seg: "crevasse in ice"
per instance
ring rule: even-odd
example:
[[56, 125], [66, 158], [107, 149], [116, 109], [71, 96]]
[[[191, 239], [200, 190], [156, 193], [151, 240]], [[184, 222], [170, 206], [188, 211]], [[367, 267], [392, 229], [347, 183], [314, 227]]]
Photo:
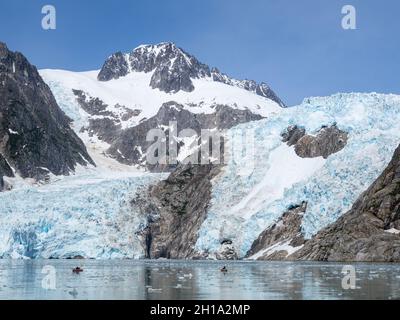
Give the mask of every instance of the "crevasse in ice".
[[[230, 156], [227, 164], [220, 175], [214, 179], [211, 204], [207, 218], [200, 230], [196, 246], [199, 251], [215, 253], [224, 239], [232, 240], [240, 256], [244, 256], [260, 233], [277, 220], [289, 207], [308, 201], [308, 207], [302, 222], [302, 230], [307, 239], [332, 222], [348, 210], [361, 193], [367, 189], [389, 163], [395, 149], [400, 144], [400, 96], [392, 95], [351, 93], [305, 99], [301, 105], [283, 110], [271, 116], [267, 119], [237, 126], [228, 132], [229, 141], [228, 150], [234, 155], [239, 141], [245, 141], [242, 136], [252, 136], [249, 132], [254, 132], [254, 154], [244, 152], [241, 156]], [[328, 158], [302, 159], [295, 154], [294, 150], [282, 142], [280, 134], [290, 125], [304, 126], [308, 134], [315, 134], [324, 126], [334, 125], [349, 133], [349, 141], [344, 149]]]

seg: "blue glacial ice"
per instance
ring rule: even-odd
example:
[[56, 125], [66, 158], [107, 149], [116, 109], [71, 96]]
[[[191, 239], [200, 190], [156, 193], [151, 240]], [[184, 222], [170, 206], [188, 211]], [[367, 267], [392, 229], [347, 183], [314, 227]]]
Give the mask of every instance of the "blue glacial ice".
[[56, 177], [52, 183], [40, 186], [32, 186], [26, 185], [9, 192], [0, 193], [1, 230], [0, 235], [0, 258], [69, 258], [79, 256], [87, 258], [105, 259], [116, 258], [140, 258], [144, 256], [144, 252], [140, 244], [140, 240], [136, 234], [145, 223], [138, 213], [133, 211], [130, 202], [138, 190], [161, 179], [164, 175], [137, 173], [108, 173], [97, 168], [80, 168], [75, 175], [63, 177]]
[[[227, 165], [219, 176], [214, 179], [211, 204], [207, 218], [200, 230], [196, 248], [200, 251], [212, 253], [218, 251], [221, 241], [228, 239], [232, 240], [239, 255], [244, 256], [260, 233], [275, 222], [289, 207], [308, 201], [308, 207], [302, 222], [302, 231], [307, 239], [324, 227], [330, 224], [347, 211], [358, 197], [379, 175], [390, 161], [394, 151], [400, 142], [400, 96], [392, 95], [351, 93], [305, 99], [301, 105], [283, 110], [267, 119], [237, 126], [228, 132], [229, 141], [228, 150], [234, 150], [235, 146], [242, 137], [250, 132], [254, 132], [254, 144], [256, 148], [251, 162], [248, 156], [230, 157]], [[308, 134], [315, 134], [324, 126], [335, 125], [340, 129], [349, 133], [348, 145], [342, 150], [326, 159], [295, 159], [294, 150], [290, 151], [281, 140], [280, 134], [290, 125], [304, 126]], [[243, 169], [250, 164], [250, 170], [243, 174]], [[295, 161], [295, 165], [289, 165], [288, 161]]]
[[[379, 175], [391, 159], [393, 152], [400, 142], [400, 97], [393, 95], [367, 94], [338, 94], [333, 96], [306, 99], [301, 105], [280, 111], [261, 121], [243, 124], [229, 130], [228, 164], [213, 182], [212, 199], [208, 215], [200, 230], [196, 246], [199, 251], [215, 252], [219, 250], [221, 241], [231, 238], [239, 255], [243, 257], [253, 242], [263, 230], [272, 224], [291, 206], [307, 201], [308, 207], [303, 220], [302, 231], [309, 238], [348, 210], [357, 198]], [[58, 177], [50, 184], [39, 186], [22, 185], [9, 192], [0, 193], [0, 257], [27, 258], [65, 258], [77, 256], [102, 259], [117, 258], [141, 258], [144, 254], [137, 233], [146, 223], [137, 212], [133, 212], [129, 202], [137, 191], [165, 177], [158, 174], [104, 171], [101, 167], [81, 169], [74, 175], [67, 177]], [[293, 150], [282, 143], [280, 134], [290, 125], [303, 126], [309, 134], [315, 134], [321, 127], [335, 124], [349, 133], [349, 141], [344, 149], [326, 159], [302, 159], [296, 156]], [[52, 83], [52, 89], [59, 104], [74, 121], [74, 127], [78, 130], [86, 121], [85, 116], [70, 93], [56, 83]], [[254, 132], [254, 153], [232, 156], [244, 132]]]
[[102, 152], [108, 145], [95, 139], [88, 139], [78, 131], [87, 123], [87, 115], [78, 104], [72, 91], [56, 81], [47, 81], [60, 107], [73, 121], [73, 127], [86, 143], [88, 150], [98, 167], [78, 168], [77, 173], [70, 176], [53, 177], [51, 183], [40, 186], [12, 181], [17, 187], [10, 192], [0, 193], [0, 257], [25, 258], [66, 258], [80, 256], [87, 258], [107, 259], [114, 258], [140, 258], [145, 255], [137, 233], [146, 223], [138, 212], [133, 212], [130, 202], [137, 192], [167, 176], [163, 174], [153, 174], [141, 172], [130, 167], [121, 165], [109, 158], [103, 156]]

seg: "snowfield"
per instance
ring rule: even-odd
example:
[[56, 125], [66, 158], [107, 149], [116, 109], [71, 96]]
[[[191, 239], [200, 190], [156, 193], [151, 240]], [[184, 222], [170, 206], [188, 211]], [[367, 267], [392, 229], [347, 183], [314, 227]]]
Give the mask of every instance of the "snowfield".
[[[214, 107], [219, 104], [223, 104], [242, 110], [246, 109], [265, 117], [275, 112], [279, 112], [281, 108], [276, 102], [240, 88], [213, 81], [206, 78], [192, 80], [196, 90], [190, 93], [182, 91], [174, 93], [166, 93], [156, 89], [152, 89], [149, 85], [153, 72], [133, 72], [124, 77], [104, 82], [96, 80], [99, 70], [86, 72], [73, 72], [61, 70], [47, 70], [40, 70], [40, 74], [44, 80], [51, 88], [61, 108], [81, 127], [85, 122], [86, 115], [76, 103], [72, 89], [81, 90], [93, 97], [97, 97], [108, 105], [108, 110], [118, 114], [120, 110], [114, 106], [119, 104], [133, 110], [137, 109], [142, 111], [139, 115], [121, 123], [123, 128], [131, 127], [137, 125], [141, 120], [155, 116], [162, 104], [171, 101], [181, 104], [188, 110], [194, 113], [215, 113]], [[70, 105], [71, 101], [75, 106]]]

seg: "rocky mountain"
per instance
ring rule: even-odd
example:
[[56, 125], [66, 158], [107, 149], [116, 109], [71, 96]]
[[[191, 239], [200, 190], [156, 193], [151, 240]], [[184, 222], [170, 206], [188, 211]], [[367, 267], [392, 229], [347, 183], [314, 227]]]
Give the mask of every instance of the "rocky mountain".
[[284, 107], [285, 105], [271, 89], [269, 86], [264, 83], [258, 84], [254, 81], [248, 80], [239, 80], [233, 79], [222, 73], [216, 68], [212, 68], [200, 62], [194, 57], [172, 43], [162, 43], [155, 45], [143, 45], [136, 48], [130, 53], [116, 52], [107, 59], [98, 75], [98, 81], [107, 81], [127, 76], [129, 73], [136, 72], [153, 73], [149, 85], [154, 89], [158, 89], [167, 93], [181, 91], [192, 92], [195, 88], [192, 80], [206, 78], [232, 86], [236, 86], [255, 93], [261, 96], [272, 100]]
[[[162, 129], [168, 137], [170, 121], [176, 121], [178, 132], [185, 129], [191, 129], [199, 136], [201, 129], [216, 129], [222, 131], [241, 123], [262, 119], [280, 110], [283, 104], [271, 89], [265, 84], [258, 85], [253, 81], [239, 81], [222, 74], [215, 68], [211, 69], [191, 55], [171, 43], [162, 43], [157, 45], [144, 45], [135, 49], [129, 54], [116, 53], [107, 59], [100, 71], [77, 73], [55, 70], [45, 70], [41, 72], [53, 91], [59, 103], [74, 121], [75, 130], [85, 141], [121, 163], [143, 167], [152, 170], [171, 170], [174, 166], [156, 166], [146, 163], [146, 151], [152, 142], [146, 141], [146, 134], [152, 129]], [[178, 153], [192, 147], [179, 140]], [[180, 160], [185, 155], [177, 155]]]
[[51, 173], [55, 175], [66, 175], [73, 171], [77, 165], [94, 164], [82, 142], [70, 127], [71, 121], [59, 107], [49, 87], [44, 83], [37, 70], [21, 53], [10, 51], [4, 43], [0, 43], [0, 180], [0, 185], [4, 187], [3, 176], [12, 176], [17, 175], [23, 178], [33, 178], [40, 181]]
[[200, 258], [195, 248], [195, 245], [198, 238], [198, 231], [206, 218], [211, 195], [212, 186], [211, 181], [219, 172], [221, 166], [213, 165], [192, 165], [179, 165], [169, 177], [146, 190], [142, 190], [137, 194], [132, 203], [132, 207], [144, 217], [146, 222], [138, 233], [141, 239], [145, 252], [147, 258], [155, 259], [160, 258], [177, 259]]
[[[116, 138], [111, 140], [111, 145], [106, 153], [119, 161], [119, 162], [130, 165], [140, 163], [146, 163], [146, 154], [153, 141], [146, 141], [146, 135], [151, 129], [158, 128], [163, 130], [171, 140], [179, 138], [173, 135], [172, 130], [182, 131], [189, 128], [196, 133], [195, 141], [189, 143], [179, 140], [177, 145], [178, 153], [178, 161], [184, 160], [184, 156], [179, 156], [180, 152], [183, 148], [192, 149], [201, 145], [200, 135], [202, 130], [207, 129], [214, 129], [223, 130], [228, 129], [238, 124], [263, 119], [260, 115], [254, 114], [247, 110], [242, 110], [234, 109], [228, 106], [220, 105], [215, 106], [215, 112], [208, 114], [194, 114], [187, 110], [181, 105], [174, 102], [169, 102], [162, 105], [157, 114], [153, 117], [142, 122], [137, 126], [123, 130], [118, 134]], [[176, 121], [176, 128], [170, 128], [170, 121]], [[155, 170], [154, 166], [148, 164], [147, 168]], [[166, 154], [169, 155], [169, 148], [166, 144]], [[163, 170], [163, 167], [157, 166], [158, 170]]]
[[[293, 260], [398, 261], [398, 239], [400, 232], [397, 195], [399, 150], [392, 156], [400, 141], [400, 97], [396, 95], [350, 93], [305, 99], [299, 106], [284, 108], [267, 86], [233, 79], [205, 65], [172, 44], [165, 44], [142, 46], [127, 54], [116, 54], [109, 58], [101, 70], [78, 73], [60, 70], [41, 70], [40, 74], [49, 87], [43, 83], [36, 70], [18, 55], [2, 49], [0, 72], [2, 82], [0, 118], [0, 177], [0, 189], [10, 190], [9, 181], [20, 181], [19, 176], [45, 180], [49, 174], [69, 174], [77, 164], [91, 163], [90, 155], [98, 166], [83, 167], [73, 175], [48, 180], [46, 184], [15, 185], [12, 190], [0, 194], [1, 229], [0, 258], [139, 258]], [[147, 164], [146, 157], [152, 150], [146, 135], [154, 128], [164, 134], [166, 156], [172, 156], [171, 141], [177, 143], [177, 164]], [[221, 134], [219, 149], [223, 161], [216, 163], [211, 156], [195, 153], [204, 147], [209, 150], [210, 140], [198, 136], [203, 129]], [[194, 155], [204, 163], [185, 162]], [[184, 129], [191, 129], [190, 136], [178, 136]], [[88, 153], [78, 137], [84, 140]]]

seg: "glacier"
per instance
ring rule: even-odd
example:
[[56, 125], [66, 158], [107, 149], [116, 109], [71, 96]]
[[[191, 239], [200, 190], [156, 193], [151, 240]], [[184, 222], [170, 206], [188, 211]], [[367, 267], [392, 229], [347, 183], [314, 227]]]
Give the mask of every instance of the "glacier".
[[84, 142], [89, 153], [98, 167], [77, 167], [75, 173], [68, 176], [51, 176], [49, 183], [41, 184], [19, 178], [7, 178], [14, 189], [0, 194], [0, 258], [32, 259], [39, 258], [70, 258], [79, 257], [100, 259], [139, 258], [145, 257], [139, 237], [136, 233], [144, 227], [146, 222], [138, 213], [133, 211], [130, 203], [136, 193], [168, 176], [164, 174], [148, 173], [134, 167], [124, 165], [104, 155], [104, 151], [110, 146], [106, 143], [79, 131], [88, 122], [88, 115], [79, 105], [71, 89], [63, 86], [59, 81], [46, 80], [59, 106], [72, 121], [71, 126]]
[[[323, 97], [306, 98], [301, 105], [285, 109], [273, 110], [266, 119], [239, 125], [227, 131], [227, 163], [212, 183], [212, 197], [207, 217], [200, 229], [196, 247], [199, 252], [216, 253], [225, 239], [231, 240], [240, 258], [244, 257], [253, 242], [263, 230], [270, 226], [288, 209], [305, 201], [309, 204], [302, 223], [302, 231], [306, 238], [310, 238], [324, 227], [333, 222], [350, 208], [359, 195], [375, 180], [389, 162], [400, 140], [400, 96], [395, 95], [350, 93]], [[130, 202], [138, 192], [168, 176], [164, 174], [153, 174], [120, 164], [101, 153], [109, 147], [105, 143], [79, 133], [86, 144], [88, 151], [98, 166], [77, 169], [76, 173], [69, 176], [52, 177], [50, 183], [40, 185], [14, 182], [14, 190], [0, 194], [0, 258], [67, 258], [80, 257], [101, 259], [144, 258], [144, 253], [138, 233], [146, 224], [145, 219], [132, 209]], [[292, 148], [282, 142], [281, 134], [291, 125], [303, 126], [309, 134], [315, 134], [324, 126], [335, 125], [350, 135], [345, 149], [326, 158], [303, 159], [297, 156]], [[63, 85], [55, 81], [48, 81], [59, 105], [72, 120], [74, 129], [78, 132], [87, 120], [87, 116], [77, 103], [71, 91]]]
[[[254, 137], [254, 151], [244, 156], [230, 156], [221, 174], [214, 178], [211, 203], [206, 221], [202, 225], [196, 245], [197, 250], [211, 254], [218, 251], [222, 242], [227, 239], [232, 240], [239, 257], [244, 257], [254, 241], [262, 231], [273, 224], [287, 210], [306, 201], [308, 205], [302, 224], [302, 232], [306, 238], [310, 238], [350, 209], [355, 200], [379, 175], [387, 165], [400, 141], [400, 95], [349, 93], [335, 95], [328, 97], [316, 97], [305, 99], [302, 104], [286, 109], [263, 120], [240, 125], [227, 132], [228, 141], [227, 146], [228, 154], [232, 153], [249, 135]], [[305, 128], [308, 134], [315, 134], [324, 126], [335, 125], [349, 134], [349, 139], [345, 149], [327, 158], [304, 159], [297, 157], [293, 148], [289, 148], [282, 140], [281, 134], [292, 124]]]
[[88, 115], [79, 105], [71, 89], [58, 81], [46, 79], [48, 84], [60, 107], [72, 121], [72, 127], [84, 142], [90, 155], [98, 167], [78, 167], [75, 174], [68, 176], [52, 176], [50, 182], [42, 185], [20, 178], [8, 179], [14, 190], [0, 194], [1, 225], [0, 230], [0, 258], [70, 258], [79, 257], [101, 259], [128, 258], [141, 258], [145, 256], [138, 233], [146, 224], [145, 219], [132, 209], [130, 202], [137, 193], [167, 177], [167, 174], [152, 174], [134, 167], [123, 165], [104, 155], [104, 151], [110, 146], [106, 143], [79, 131], [88, 121]]
[[1, 216], [0, 239], [0, 258], [30, 259], [41, 258], [70, 258], [79, 257], [101, 259], [142, 258], [144, 254], [139, 237], [135, 234], [146, 224], [138, 213], [133, 212], [130, 203], [137, 191], [165, 177], [165, 175], [136, 172], [114, 172], [108, 171], [103, 168], [78, 168], [76, 174], [68, 176], [54, 177], [51, 183], [43, 185], [22, 185], [9, 192], [0, 193], [0, 208]]

